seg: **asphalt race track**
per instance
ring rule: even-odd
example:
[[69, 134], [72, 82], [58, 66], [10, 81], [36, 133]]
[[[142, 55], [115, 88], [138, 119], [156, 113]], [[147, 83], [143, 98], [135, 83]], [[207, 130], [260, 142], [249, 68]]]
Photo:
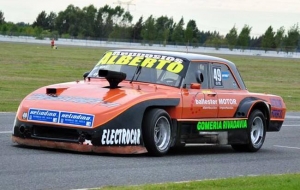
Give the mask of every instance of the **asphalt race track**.
[[296, 113], [288, 113], [282, 130], [278, 133], [267, 133], [266, 141], [262, 149], [256, 153], [237, 153], [232, 150], [230, 146], [214, 146], [188, 147], [178, 151], [174, 151], [164, 157], [149, 157], [145, 155], [124, 156], [108, 155], [82, 154], [64, 151], [58, 151], [46, 149], [26, 148], [17, 146], [12, 143], [10, 138], [15, 113], [0, 113], [0, 140], [1, 144], [0, 163], [0, 189], [8, 190], [13, 189], [31, 190], [38, 189], [73, 189], [88, 188], [112, 185], [126, 185], [167, 182], [221, 178], [237, 176], [290, 173], [300, 172], [300, 112]]

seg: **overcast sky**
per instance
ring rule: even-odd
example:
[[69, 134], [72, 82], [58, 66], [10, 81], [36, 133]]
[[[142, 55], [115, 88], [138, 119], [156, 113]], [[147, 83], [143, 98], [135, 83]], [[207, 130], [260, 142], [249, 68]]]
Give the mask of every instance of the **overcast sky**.
[[[134, 17], [133, 24], [143, 15], [145, 21], [151, 15], [156, 18], [163, 16], [173, 17], [174, 21], [178, 22], [182, 16], [186, 24], [191, 19], [195, 20], [199, 30], [210, 31], [218, 31], [224, 35], [235, 25], [239, 33], [245, 24], [252, 27], [251, 36], [257, 36], [263, 34], [270, 25], [275, 31], [282, 26], [287, 30], [300, 21], [300, 0], [208, 0], [134, 0], [129, 7], [129, 11]], [[44, 10], [48, 15], [52, 10], [56, 13], [65, 10], [68, 5], [72, 4], [81, 8], [93, 4], [97, 9], [106, 5], [113, 7], [117, 6], [119, 2], [123, 2], [123, 7], [127, 9], [126, 3], [131, 0], [0, 0], [0, 10], [4, 13], [5, 21], [11, 21], [15, 23], [19, 22], [23, 22], [32, 24], [40, 12]]]

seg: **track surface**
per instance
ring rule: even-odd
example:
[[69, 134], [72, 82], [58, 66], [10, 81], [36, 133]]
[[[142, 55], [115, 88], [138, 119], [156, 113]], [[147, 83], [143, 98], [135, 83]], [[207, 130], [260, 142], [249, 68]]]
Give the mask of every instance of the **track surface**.
[[300, 172], [300, 113], [288, 113], [281, 131], [277, 133], [267, 133], [266, 141], [262, 149], [256, 153], [237, 153], [232, 150], [230, 146], [214, 146], [188, 147], [175, 152], [170, 152], [167, 156], [158, 158], [145, 155], [125, 156], [84, 154], [62, 151], [56, 151], [47, 149], [25, 148], [14, 145], [10, 140], [12, 127], [15, 113], [0, 113], [0, 141], [1, 145], [0, 162], [0, 189], [4, 189], [8, 190], [13, 189], [31, 190], [38, 189], [73, 189], [97, 187], [109, 185], [126, 185], [194, 180], [252, 175], [291, 173]]

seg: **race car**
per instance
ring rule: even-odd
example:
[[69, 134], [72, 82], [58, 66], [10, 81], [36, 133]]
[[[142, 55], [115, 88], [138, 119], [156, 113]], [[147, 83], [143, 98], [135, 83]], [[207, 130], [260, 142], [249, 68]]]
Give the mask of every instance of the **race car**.
[[227, 60], [217, 57], [192, 53], [161, 51], [121, 49], [106, 52], [92, 70], [84, 74], [82, 80], [46, 86], [36, 90], [25, 97], [20, 104], [18, 109], [13, 127], [12, 141], [21, 145], [61, 149], [84, 152], [123, 154], [134, 154], [147, 153], [154, 156], [163, 156], [172, 148], [183, 147], [190, 144], [205, 144], [230, 145], [235, 151], [243, 151], [256, 152], [261, 148], [265, 140], [266, 132], [280, 131], [286, 112], [286, 107], [282, 98], [276, 95], [255, 93], [249, 93], [235, 64]]

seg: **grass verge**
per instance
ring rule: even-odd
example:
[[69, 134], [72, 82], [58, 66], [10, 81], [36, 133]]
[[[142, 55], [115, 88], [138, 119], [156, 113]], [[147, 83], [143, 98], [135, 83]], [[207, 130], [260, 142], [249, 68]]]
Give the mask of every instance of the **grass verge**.
[[247, 190], [293, 190], [300, 189], [300, 174], [285, 174], [283, 175], [270, 175], [266, 176], [244, 177], [228, 178], [224, 179], [208, 180], [187, 182], [175, 183], [153, 184], [146, 185], [132, 186], [114, 186], [98, 188], [96, 189], [107, 190], [183, 190], [181, 189], [188, 190]]

